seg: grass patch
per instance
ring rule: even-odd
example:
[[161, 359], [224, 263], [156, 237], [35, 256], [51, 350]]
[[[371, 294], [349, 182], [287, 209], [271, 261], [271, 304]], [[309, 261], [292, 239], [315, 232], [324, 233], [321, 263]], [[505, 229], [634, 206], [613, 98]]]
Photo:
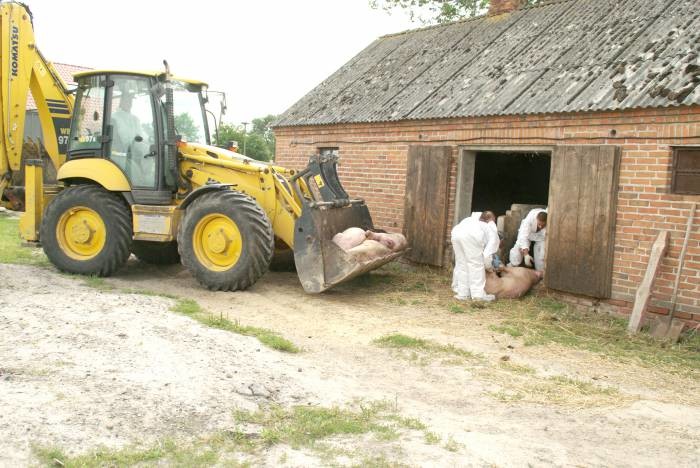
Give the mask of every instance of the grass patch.
[[528, 366], [515, 364], [508, 361], [500, 361], [499, 364], [500, 368], [510, 372], [522, 375], [533, 375], [537, 372], [533, 368]]
[[10, 217], [6, 215], [0, 214], [0, 263], [19, 264], [28, 265], [45, 266], [49, 266], [49, 261], [40, 248], [32, 247], [22, 247], [19, 232], [19, 219], [14, 217]]
[[[227, 466], [250, 466], [249, 462], [244, 459], [255, 449], [245, 434], [229, 431], [224, 431], [210, 437], [201, 438], [189, 443], [177, 443], [171, 440], [160, 441], [147, 448], [129, 447], [117, 450], [105, 448], [99, 448], [83, 455], [69, 456], [58, 448], [33, 447], [33, 451], [41, 463], [47, 466], [73, 468], [115, 466], [122, 467], [139, 465], [194, 466], [211, 466], [225, 458]], [[232, 455], [235, 459], [231, 460]]]
[[126, 294], [132, 294], [148, 296], [157, 297], [161, 297], [176, 300], [180, 299], [178, 296], [166, 293], [159, 292], [151, 290], [141, 289], [135, 289], [128, 288], [124, 289], [120, 289], [119, 292]]
[[222, 316], [217, 317], [212, 315], [192, 299], [184, 299], [180, 298], [171, 309], [171, 311], [185, 315], [209, 327], [227, 331], [242, 335], [255, 337], [264, 345], [268, 347], [279, 351], [291, 353], [297, 353], [301, 351], [296, 345], [276, 332], [268, 329], [250, 326], [243, 326], [237, 321], [232, 321]]
[[95, 276], [88, 276], [83, 278], [83, 284], [88, 287], [99, 290], [104, 292], [107, 291], [111, 291], [115, 289], [112, 285], [108, 284], [104, 278]]
[[574, 308], [548, 298], [528, 297], [521, 301], [503, 301], [496, 304], [499, 314], [506, 317], [500, 323], [490, 326], [492, 330], [515, 337], [522, 337], [525, 346], [556, 344], [571, 348], [591, 351], [619, 361], [627, 362], [632, 361], [648, 367], [662, 367], [667, 371], [700, 379], [700, 334], [686, 334], [677, 345], [655, 340], [646, 334], [627, 336], [627, 321], [621, 318]]
[[433, 432], [427, 431], [425, 431], [424, 436], [425, 443], [431, 445], [436, 445], [440, 443], [441, 439], [438, 435]]
[[453, 304], [448, 307], [448, 309], [449, 311], [456, 314], [461, 314], [466, 312], [464, 308], [461, 306], [457, 304]]
[[199, 314], [206, 314], [206, 312], [195, 300], [189, 299], [178, 299], [174, 306], [171, 307], [171, 311], [185, 315], [192, 316]]
[[550, 377], [506, 382], [503, 390], [490, 393], [491, 396], [500, 401], [508, 403], [519, 402], [580, 407], [611, 406], [617, 405], [631, 398], [622, 395], [614, 388], [597, 386], [591, 383], [563, 376], [552, 376]]
[[[415, 361], [420, 357], [416, 351], [420, 351], [424, 354], [433, 355], [446, 355], [453, 356], [464, 359], [472, 359], [479, 358], [480, 356], [467, 350], [455, 346], [451, 344], [447, 345], [442, 345], [429, 340], [422, 339], [400, 334], [391, 334], [373, 340], [374, 344], [381, 347], [401, 350], [412, 351], [408, 357], [410, 360]], [[449, 361], [455, 364], [461, 363], [461, 361]]]
[[424, 266], [409, 266], [393, 262], [378, 269], [340, 285], [333, 290], [337, 293], [355, 297], [360, 290], [363, 296], [391, 304], [406, 305], [404, 304], [419, 305], [429, 307], [448, 307], [453, 301], [450, 285], [451, 279], [441, 269]]
[[236, 421], [240, 424], [258, 426], [260, 433], [260, 439], [264, 445], [269, 446], [280, 444], [285, 444], [297, 449], [303, 447], [317, 447], [319, 442], [335, 436], [352, 436], [371, 434], [379, 441], [396, 440], [401, 430], [421, 430], [426, 426], [414, 419], [401, 417], [391, 404], [384, 402], [375, 402], [354, 408], [297, 406], [286, 408], [276, 405], [260, 409], [256, 412], [240, 411], [235, 413]]

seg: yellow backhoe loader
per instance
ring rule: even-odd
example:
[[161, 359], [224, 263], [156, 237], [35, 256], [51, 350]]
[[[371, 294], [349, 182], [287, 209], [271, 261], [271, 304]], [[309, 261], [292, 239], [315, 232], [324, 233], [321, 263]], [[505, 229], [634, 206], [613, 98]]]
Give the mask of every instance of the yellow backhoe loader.
[[3, 112], [0, 130], [0, 194], [11, 187], [12, 173], [20, 170], [27, 95], [30, 89], [38, 107], [45, 149], [57, 171], [57, 186], [43, 186], [42, 160], [25, 160], [25, 212], [20, 219], [20, 236], [27, 242], [40, 242], [50, 261], [60, 270], [87, 275], [109, 276], [124, 265], [131, 253], [147, 263], [183, 263], [202, 285], [215, 290], [240, 290], [253, 285], [268, 269], [276, 247], [292, 249], [300, 282], [307, 292], [316, 293], [389, 262], [403, 253], [397, 252], [365, 262], [357, 262], [331, 241], [333, 235], [351, 226], [373, 229], [372, 220], [364, 201], [350, 198], [338, 181], [336, 157], [312, 155], [306, 168], [300, 172], [265, 163], [211, 145], [206, 109], [207, 85], [203, 82], [171, 76], [166, 63], [164, 72], [89, 71], [76, 74], [77, 90], [71, 92], [36, 47], [30, 10], [22, 3], [0, 3], [0, 106]]

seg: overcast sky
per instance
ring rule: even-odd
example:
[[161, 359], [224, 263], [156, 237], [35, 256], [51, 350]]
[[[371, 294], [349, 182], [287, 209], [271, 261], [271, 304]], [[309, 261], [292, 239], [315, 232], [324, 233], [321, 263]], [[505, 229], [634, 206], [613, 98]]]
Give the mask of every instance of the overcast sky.
[[182, 2], [138, 0], [119, 0], [107, 2], [96, 0], [25, 0], [33, 14], [37, 45], [49, 61], [99, 68], [147, 70], [162, 69], [162, 59], [167, 59], [174, 74], [209, 82], [211, 90], [223, 90], [227, 93], [228, 111], [223, 121], [237, 123], [270, 114], [280, 114], [378, 37], [418, 27], [399, 11], [390, 15], [381, 10], [371, 10], [366, 0], [271, 0], [229, 1], [199, 0]]

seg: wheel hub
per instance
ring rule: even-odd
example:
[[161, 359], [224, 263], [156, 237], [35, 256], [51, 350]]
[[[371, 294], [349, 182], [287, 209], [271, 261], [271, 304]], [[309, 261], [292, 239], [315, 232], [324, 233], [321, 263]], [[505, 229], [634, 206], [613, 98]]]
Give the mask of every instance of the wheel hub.
[[221, 254], [225, 252], [230, 244], [231, 240], [223, 229], [219, 229], [219, 230], [213, 233], [209, 234], [208, 238], [209, 242], [210, 249], [217, 254]]
[[94, 236], [95, 230], [91, 228], [89, 224], [84, 220], [82, 221], [84, 222], [73, 225], [71, 229], [71, 236], [73, 240], [77, 243], [82, 244], [88, 244], [92, 240]]
[[240, 257], [243, 243], [241, 234], [235, 222], [227, 216], [219, 213], [211, 213], [201, 218], [197, 223], [193, 232], [192, 242], [197, 260], [208, 269], [214, 271], [224, 271], [233, 267], [238, 261]]
[[57, 224], [56, 229], [57, 238], [59, 246], [64, 253], [70, 257], [77, 260], [88, 260], [98, 255], [102, 250], [105, 244], [106, 238], [106, 228], [104, 222], [99, 214], [95, 211], [86, 207], [73, 207], [62, 214]]

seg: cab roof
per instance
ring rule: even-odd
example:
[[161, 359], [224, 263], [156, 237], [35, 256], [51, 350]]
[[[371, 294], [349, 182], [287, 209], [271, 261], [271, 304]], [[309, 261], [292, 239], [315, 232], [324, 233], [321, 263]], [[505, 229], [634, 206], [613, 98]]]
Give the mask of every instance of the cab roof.
[[[139, 71], [117, 70], [88, 70], [75, 73], [73, 75], [76, 80], [82, 77], [98, 75], [112, 74], [131, 75], [136, 75], [157, 78], [165, 73], [162, 71]], [[176, 81], [180, 81], [186, 83], [197, 86], [204, 86], [208, 87], [207, 83], [201, 81], [177, 76], [173, 76], [172, 79]]]

